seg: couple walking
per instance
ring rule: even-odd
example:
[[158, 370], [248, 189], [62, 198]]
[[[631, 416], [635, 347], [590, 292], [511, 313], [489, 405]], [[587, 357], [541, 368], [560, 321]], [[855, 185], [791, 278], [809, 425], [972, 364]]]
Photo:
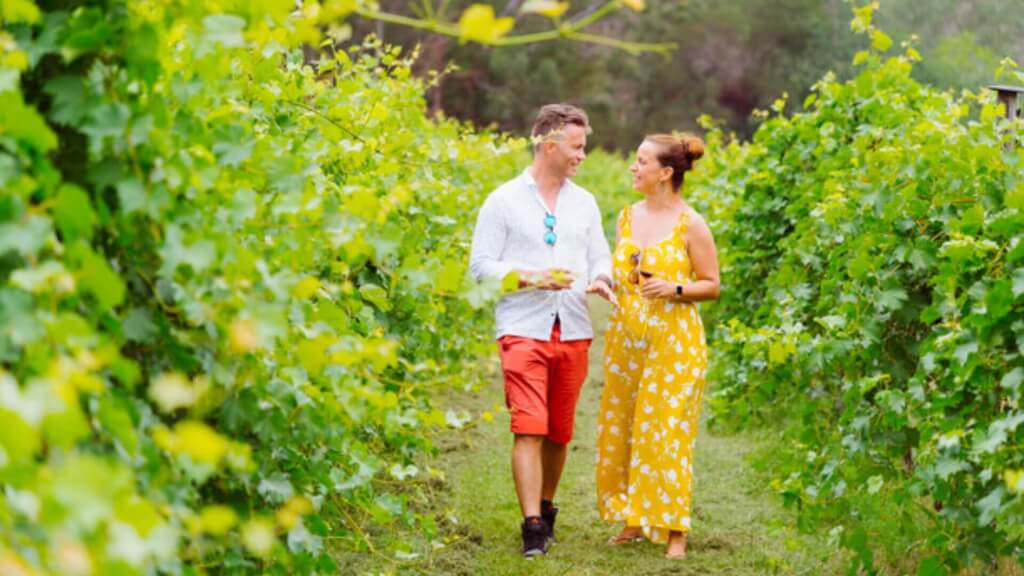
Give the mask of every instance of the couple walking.
[[623, 527], [608, 543], [613, 546], [646, 538], [666, 546], [666, 557], [684, 558], [689, 530], [694, 441], [698, 426], [707, 357], [704, 329], [695, 302], [718, 298], [719, 275], [714, 243], [708, 226], [680, 195], [686, 173], [703, 153], [703, 142], [694, 136], [650, 135], [641, 142], [631, 169], [634, 187], [645, 198], [622, 209], [618, 218], [614, 253], [610, 253], [594, 196], [569, 180], [585, 157], [586, 137], [591, 131], [585, 112], [567, 104], [543, 106], [531, 130], [535, 141], [533, 163], [521, 175], [494, 190], [480, 210], [473, 238], [470, 268], [476, 278], [518, 276], [519, 290], [504, 296], [496, 305], [497, 336], [513, 435], [512, 470], [522, 514], [523, 556], [546, 554], [559, 509], [553, 503], [572, 435], [576, 403], [587, 373], [588, 351], [593, 334], [585, 294], [594, 292], [613, 304], [605, 340], [604, 383], [598, 426], [597, 493], [600, 516]]

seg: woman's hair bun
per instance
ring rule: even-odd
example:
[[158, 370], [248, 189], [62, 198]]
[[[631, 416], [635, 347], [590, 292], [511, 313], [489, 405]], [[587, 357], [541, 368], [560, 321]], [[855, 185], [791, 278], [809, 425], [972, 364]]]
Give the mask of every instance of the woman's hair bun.
[[700, 158], [704, 155], [705, 146], [702, 139], [692, 134], [684, 134], [680, 136], [680, 141], [683, 146], [690, 161], [692, 162]]

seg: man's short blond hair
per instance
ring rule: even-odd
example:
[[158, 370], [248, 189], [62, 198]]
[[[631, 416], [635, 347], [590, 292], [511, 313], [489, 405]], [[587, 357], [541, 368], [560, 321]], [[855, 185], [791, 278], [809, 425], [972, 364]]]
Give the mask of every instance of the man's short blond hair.
[[540, 109], [534, 122], [531, 134], [535, 141], [535, 146], [545, 136], [554, 132], [558, 132], [568, 125], [577, 125], [584, 129], [587, 135], [592, 132], [587, 115], [583, 110], [568, 104], [560, 103], [545, 105]]

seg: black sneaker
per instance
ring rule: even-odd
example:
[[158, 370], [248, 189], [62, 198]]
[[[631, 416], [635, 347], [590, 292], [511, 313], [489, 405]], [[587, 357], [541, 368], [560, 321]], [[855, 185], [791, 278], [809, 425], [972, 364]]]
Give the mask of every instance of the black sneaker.
[[547, 538], [553, 543], [558, 541], [555, 539], [554, 528], [556, 519], [559, 509], [550, 502], [548, 501], [542, 501], [541, 510], [541, 516], [547, 528]]
[[547, 527], [542, 518], [537, 516], [532, 516], [525, 519], [521, 527], [523, 543], [522, 552], [523, 556], [528, 559], [538, 556], [546, 554], [548, 548]]

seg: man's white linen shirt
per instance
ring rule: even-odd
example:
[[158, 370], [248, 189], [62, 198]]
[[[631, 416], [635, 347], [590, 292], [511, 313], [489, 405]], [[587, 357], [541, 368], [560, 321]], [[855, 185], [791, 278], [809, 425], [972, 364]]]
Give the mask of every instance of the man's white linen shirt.
[[562, 290], [527, 289], [504, 295], [496, 305], [496, 338], [511, 335], [549, 341], [556, 316], [561, 323], [561, 339], [565, 341], [593, 338], [593, 331], [589, 317], [585, 290], [588, 285], [601, 275], [611, 278], [611, 254], [603, 231], [601, 214], [592, 194], [567, 179], [558, 193], [554, 214], [557, 239], [553, 247], [545, 242], [547, 210], [531, 172], [528, 167], [521, 175], [502, 185], [489, 195], [479, 213], [473, 236], [470, 264], [471, 274], [478, 280], [487, 277], [501, 279], [515, 269], [541, 271], [550, 268], [566, 268], [578, 274], [570, 289]]

